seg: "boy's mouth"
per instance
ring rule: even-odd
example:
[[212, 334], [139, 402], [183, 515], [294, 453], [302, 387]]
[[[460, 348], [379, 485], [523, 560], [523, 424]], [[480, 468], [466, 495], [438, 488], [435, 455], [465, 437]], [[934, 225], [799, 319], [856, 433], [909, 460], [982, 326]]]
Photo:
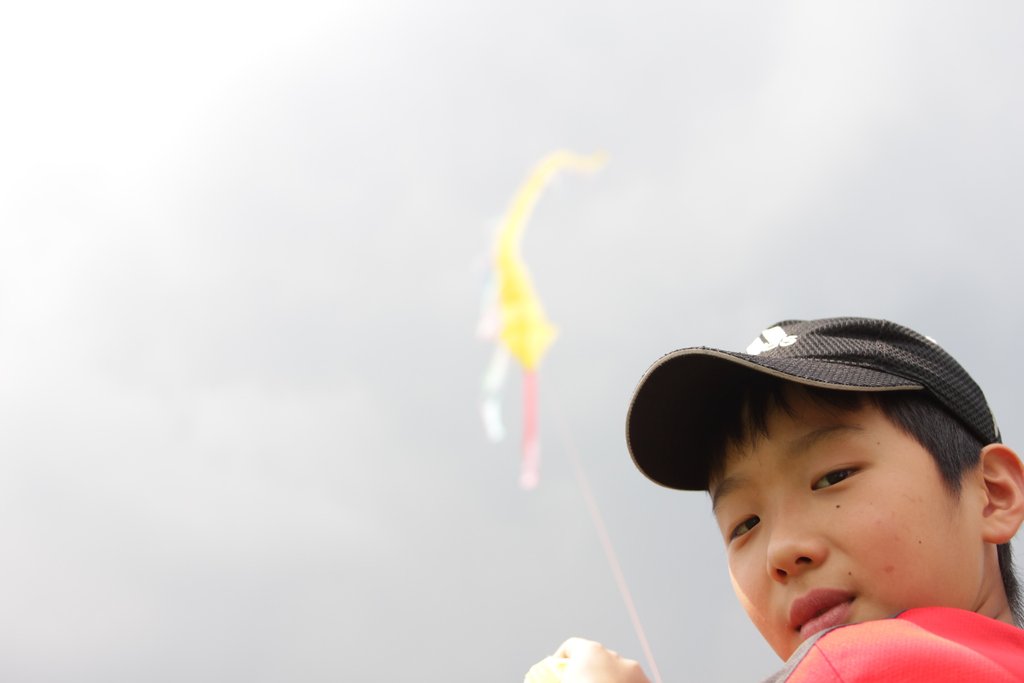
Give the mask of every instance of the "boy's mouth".
[[816, 589], [794, 601], [791, 607], [789, 622], [790, 627], [799, 632], [802, 641], [818, 632], [847, 622], [849, 618], [853, 597], [849, 592], [836, 589]]

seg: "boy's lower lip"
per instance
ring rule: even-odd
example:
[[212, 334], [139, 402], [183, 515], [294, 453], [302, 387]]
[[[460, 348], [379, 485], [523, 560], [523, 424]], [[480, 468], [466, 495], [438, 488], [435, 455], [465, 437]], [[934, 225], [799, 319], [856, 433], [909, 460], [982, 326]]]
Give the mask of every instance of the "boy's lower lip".
[[849, 600], [839, 603], [809, 620], [799, 628], [799, 632], [801, 640], [805, 640], [811, 636], [819, 632], [848, 622], [851, 609], [852, 601]]

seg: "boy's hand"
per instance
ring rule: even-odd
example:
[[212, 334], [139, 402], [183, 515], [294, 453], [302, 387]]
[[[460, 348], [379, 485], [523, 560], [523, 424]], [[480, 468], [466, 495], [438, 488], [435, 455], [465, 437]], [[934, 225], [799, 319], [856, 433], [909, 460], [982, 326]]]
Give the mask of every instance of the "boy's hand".
[[560, 683], [650, 683], [638, 662], [624, 658], [596, 642], [579, 638], [570, 638], [561, 645], [553, 657], [564, 661], [564, 666], [560, 666], [561, 672]]

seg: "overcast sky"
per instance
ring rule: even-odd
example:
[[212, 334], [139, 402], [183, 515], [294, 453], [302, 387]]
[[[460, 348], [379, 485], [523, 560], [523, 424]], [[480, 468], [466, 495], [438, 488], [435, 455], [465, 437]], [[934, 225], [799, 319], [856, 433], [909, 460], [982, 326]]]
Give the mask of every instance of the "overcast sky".
[[[1024, 174], [1024, 10], [1017, 2], [406, 2], [20, 3], [0, 21], [0, 475], [0, 680], [32, 682], [514, 681], [570, 634], [594, 638], [635, 659], [643, 656], [572, 471], [571, 452], [583, 462], [665, 681], [757, 681], [780, 665], [735, 603], [706, 496], [660, 490], [635, 471], [624, 448], [624, 414], [634, 383], [658, 355], [698, 343], [739, 350], [776, 320], [850, 314], [893, 319], [938, 339], [983, 385], [1010, 445], [1024, 443], [1016, 390], [1022, 376], [1021, 223]], [[479, 382], [492, 350], [474, 335], [491, 234], [517, 187], [536, 160], [557, 148], [608, 152], [609, 164], [595, 176], [566, 175], [548, 189], [529, 224], [523, 251], [558, 337], [540, 371], [542, 470], [539, 488], [518, 489], [518, 375], [511, 376], [505, 399], [511, 439], [489, 444], [478, 417]]]

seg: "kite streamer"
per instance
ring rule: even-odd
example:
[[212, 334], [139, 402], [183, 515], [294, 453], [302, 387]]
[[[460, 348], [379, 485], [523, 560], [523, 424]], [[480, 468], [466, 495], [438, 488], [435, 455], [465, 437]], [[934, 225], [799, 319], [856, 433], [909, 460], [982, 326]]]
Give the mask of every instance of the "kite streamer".
[[601, 153], [588, 156], [578, 155], [564, 150], [551, 153], [538, 163], [516, 195], [499, 225], [494, 249], [492, 278], [485, 289], [483, 309], [478, 331], [482, 337], [496, 341], [498, 346], [483, 379], [481, 414], [488, 437], [495, 441], [501, 440], [505, 431], [501, 416], [500, 393], [506, 377], [510, 354], [523, 368], [523, 450], [520, 485], [529, 490], [537, 485], [539, 477], [538, 387], [537, 372], [541, 359], [556, 337], [557, 331], [545, 314], [521, 254], [521, 242], [527, 221], [545, 188], [555, 175], [564, 170], [591, 172], [600, 169], [605, 164], [605, 156]]

